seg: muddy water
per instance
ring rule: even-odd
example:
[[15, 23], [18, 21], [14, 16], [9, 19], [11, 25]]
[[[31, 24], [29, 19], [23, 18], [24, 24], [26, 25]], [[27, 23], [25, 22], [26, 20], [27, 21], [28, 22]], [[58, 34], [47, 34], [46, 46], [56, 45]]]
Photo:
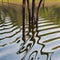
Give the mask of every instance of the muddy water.
[[[25, 44], [22, 43], [24, 43], [22, 39], [22, 28], [21, 23], [19, 20], [20, 24], [19, 25], [17, 19], [12, 19], [12, 18], [8, 13], [6, 14], [5, 15], [4, 11], [1, 11], [0, 27], [0, 28], [0, 60], [60, 60], [60, 25], [58, 24], [56, 24], [50, 20], [47, 20], [43, 18], [39, 17], [38, 24], [38, 36], [36, 36], [36, 30], [35, 33], [34, 38], [29, 37], [29, 35], [26, 35], [26, 39], [26, 40]], [[26, 34], [28, 33], [28, 28], [27, 25], [29, 24], [26, 24]], [[31, 33], [30, 34], [31, 36]]]

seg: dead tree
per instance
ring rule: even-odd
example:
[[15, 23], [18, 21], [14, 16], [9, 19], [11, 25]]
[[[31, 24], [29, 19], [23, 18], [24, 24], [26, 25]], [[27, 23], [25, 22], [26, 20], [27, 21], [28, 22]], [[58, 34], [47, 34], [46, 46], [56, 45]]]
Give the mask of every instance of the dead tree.
[[[42, 0], [40, 0], [40, 1], [37, 8], [36, 18], [35, 19], [34, 12], [35, 14], [34, 8], [35, 10], [35, 0], [32, 0], [32, 12], [31, 12], [29, 4], [29, 0], [27, 0], [27, 4], [29, 17], [29, 32], [31, 28], [32, 29], [32, 33], [34, 36], [34, 25], [36, 25], [36, 31], [38, 31], [38, 17], [39, 9], [41, 5], [42, 1], [45, 2]], [[36, 24], [33, 23], [37, 22], [36, 23]], [[32, 24], [32, 25], [31, 26], [31, 24]]]
[[34, 15], [35, 5], [35, 0], [32, 0], [32, 34], [34, 37], [34, 17], [35, 19]]
[[25, 43], [25, 7], [26, 1], [24, 0], [22, 2], [22, 27], [23, 25], [22, 30], [23, 30], [22, 32], [23, 34], [22, 39]]
[[[34, 37], [34, 25], [36, 25], [36, 30], [37, 32], [38, 30], [38, 17], [39, 9], [41, 5], [43, 0], [40, 0], [39, 4], [38, 5], [36, 15], [36, 19], [34, 15], [35, 13], [35, 0], [32, 0], [32, 10], [30, 9], [30, 5], [29, 0], [27, 0], [27, 4], [28, 11], [29, 23], [29, 33], [31, 28], [32, 32], [32, 36]], [[23, 27], [23, 39], [25, 43], [25, 9], [26, 1], [24, 0], [23, 0], [22, 11], [23, 15], [22, 16], [23, 19], [22, 20], [23, 25], [22, 23]], [[35, 23], [36, 21], [36, 24]]]
[[31, 14], [30, 5], [29, 0], [27, 0], [27, 2], [28, 14], [29, 26], [29, 33], [31, 30]]
[[38, 17], [39, 9], [43, 0], [40, 0], [40, 1], [37, 8], [36, 19], [36, 31], [38, 31]]

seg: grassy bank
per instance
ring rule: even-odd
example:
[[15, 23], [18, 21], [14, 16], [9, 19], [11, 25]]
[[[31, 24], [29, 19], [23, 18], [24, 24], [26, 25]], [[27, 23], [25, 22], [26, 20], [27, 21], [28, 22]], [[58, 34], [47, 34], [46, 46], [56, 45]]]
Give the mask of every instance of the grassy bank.
[[15, 20], [16, 21], [18, 26], [20, 27], [22, 24], [22, 6], [13, 4], [9, 4], [9, 6], [7, 5], [0, 6], [0, 11], [1, 9], [4, 13], [4, 16], [8, 16], [6, 15], [10, 16], [12, 22], [13, 24]]
[[[60, 3], [60, 0], [46, 0], [46, 2], [45, 2], [45, 8], [43, 9], [41, 8], [39, 13], [40, 13], [39, 16], [46, 18], [46, 19], [50, 19], [51, 21], [54, 21], [55, 23], [60, 24], [60, 5], [58, 6], [58, 4]], [[13, 0], [10, 0], [10, 4], [9, 5], [11, 8], [10, 7], [8, 11], [11, 16], [14, 17], [15, 15], [18, 15], [16, 16], [18, 21], [18, 24], [21, 24], [19, 22], [22, 21], [22, 9], [21, 9], [22, 6], [21, 5], [17, 5], [18, 4], [18, 1], [19, 1], [20, 4], [22, 2], [22, 0], [21, 1], [20, 0], [16, 0], [16, 1], [15, 0], [13, 1]], [[38, 1], [36, 0], [36, 3], [38, 3], [39, 2], [39, 0]], [[4, 0], [4, 2], [7, 2], [7, 0]], [[17, 3], [17, 4], [12, 4], [12, 3]], [[26, 15], [27, 15], [27, 10], [26, 10]], [[4, 6], [5, 7], [7, 6], [7, 4]], [[47, 4], [47, 3], [51, 3], [51, 4]], [[16, 13], [12, 13], [12, 11]], [[12, 9], [14, 9], [13, 11]], [[31, 3], [31, 0], [30, 0]], [[57, 3], [59, 3], [57, 4]], [[27, 18], [27, 16], [26, 17]], [[1, 1], [1, 0], [0, 0]], [[14, 1], [15, 1], [15, 2]], [[53, 2], [54, 2], [54, 3]], [[12, 10], [12, 11], [11, 11]], [[15, 11], [14, 10], [15, 10]]]
[[49, 7], [45, 7], [43, 10], [41, 7], [40, 12], [40, 16], [44, 18], [48, 19], [52, 21], [56, 24], [60, 24], [60, 6], [57, 6], [56, 5]]
[[[45, 5], [47, 6], [54, 5], [55, 4], [60, 5], [60, 0], [45, 0]], [[22, 0], [9, 0], [10, 3], [21, 4], [22, 4]], [[36, 4], [39, 4], [37, 3], [41, 0], [36, 0]], [[8, 2], [8, 0], [3, 0], [3, 1], [4, 2]], [[0, 0], [0, 2], [2, 2], [2, 0]], [[32, 0], [29, 1], [31, 2]]]

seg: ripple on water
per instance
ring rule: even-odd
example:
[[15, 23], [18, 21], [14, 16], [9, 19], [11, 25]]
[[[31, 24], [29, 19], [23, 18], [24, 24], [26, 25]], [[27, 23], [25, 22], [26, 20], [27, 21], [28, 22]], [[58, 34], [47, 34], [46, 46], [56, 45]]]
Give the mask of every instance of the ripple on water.
[[[28, 60], [49, 60], [47, 59], [51, 60], [49, 59], [54, 60], [59, 60], [60, 59], [59, 55], [60, 57], [60, 51], [59, 53], [60, 47], [60, 29], [59, 25], [54, 24], [54, 22], [49, 21], [51, 20], [46, 20], [43, 18], [39, 18], [38, 23], [38, 33], [39, 37], [38, 38], [35, 34], [34, 37], [35, 38], [31, 38], [30, 36], [30, 39], [27, 35], [26, 38], [27, 40], [25, 44], [23, 44], [22, 35], [22, 25], [20, 30], [20, 28], [19, 28], [16, 21], [12, 22], [10, 17], [8, 16], [6, 16], [4, 22], [0, 21], [0, 59], [3, 60], [25, 60], [23, 59]], [[26, 24], [26, 35], [28, 32], [28, 24]], [[35, 33], [36, 35], [36, 30]]]

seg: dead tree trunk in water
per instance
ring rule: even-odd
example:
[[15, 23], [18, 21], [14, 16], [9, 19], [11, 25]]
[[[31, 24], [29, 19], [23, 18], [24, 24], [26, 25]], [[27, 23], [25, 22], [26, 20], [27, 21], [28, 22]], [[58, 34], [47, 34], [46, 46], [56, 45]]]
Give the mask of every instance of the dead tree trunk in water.
[[36, 19], [36, 31], [38, 31], [38, 17], [39, 9], [43, 0], [40, 0], [40, 1], [37, 8]]
[[32, 0], [32, 34], [34, 37], [34, 14], [35, 4], [35, 0]]
[[23, 25], [22, 29], [23, 31], [22, 30], [23, 35], [22, 38], [25, 43], [25, 4], [26, 4], [25, 0], [23, 0], [22, 5], [23, 3], [22, 8], [22, 27]]
[[31, 14], [30, 5], [29, 0], [27, 0], [27, 3], [28, 13], [29, 25], [29, 33], [31, 30]]

